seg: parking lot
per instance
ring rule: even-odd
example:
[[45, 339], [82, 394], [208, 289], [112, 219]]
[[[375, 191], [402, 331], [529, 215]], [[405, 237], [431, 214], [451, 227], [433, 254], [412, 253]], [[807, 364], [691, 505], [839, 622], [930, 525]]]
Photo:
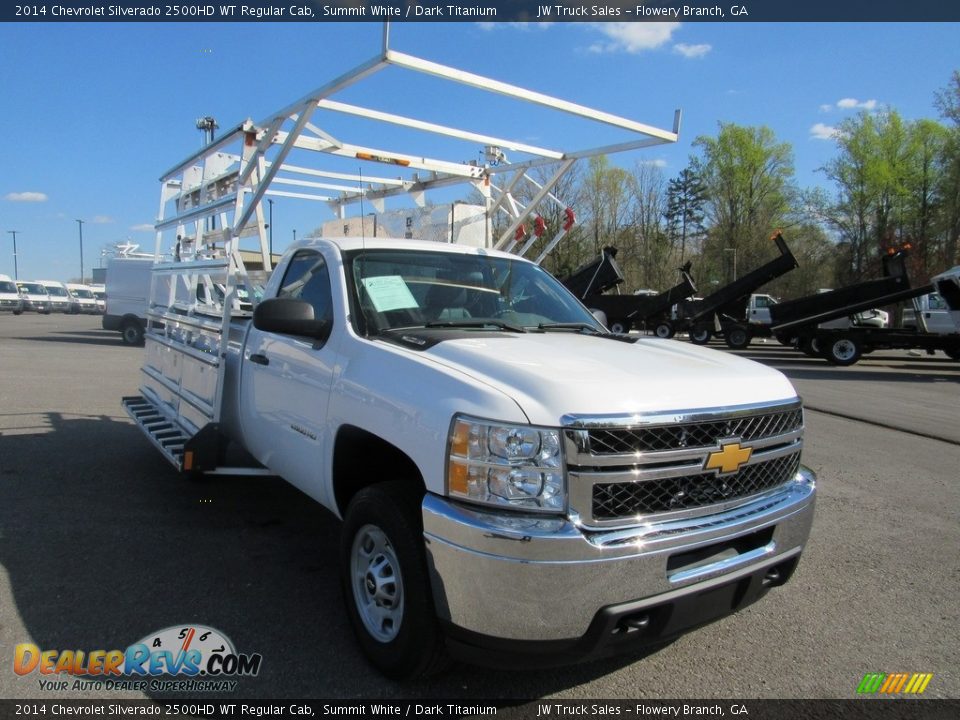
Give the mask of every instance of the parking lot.
[[[236, 698], [321, 697], [554, 698], [852, 698], [866, 672], [934, 673], [925, 696], [960, 698], [960, 364], [939, 356], [914, 357], [905, 352], [877, 352], [850, 368], [836, 368], [773, 343], [757, 344], [739, 353], [784, 370], [794, 381], [808, 408], [804, 462], [820, 475], [818, 507], [811, 541], [792, 581], [744, 611], [688, 635], [651, 654], [552, 670], [501, 671], [456, 665], [428, 682], [400, 685], [387, 682], [364, 664], [347, 625], [334, 561], [339, 524], [331, 515], [279, 479], [219, 477], [192, 483], [178, 476], [121, 412], [120, 398], [137, 392], [141, 349], [122, 346], [118, 334], [100, 331], [98, 317], [0, 315], [0, 649], [0, 698], [103, 697], [104, 692], [40, 692], [36, 674], [20, 678], [10, 670], [12, 648], [29, 641], [44, 649], [121, 649], [156, 630], [197, 622], [224, 631], [239, 650], [264, 656], [260, 675], [242, 680]], [[109, 697], [142, 697], [137, 693], [120, 691]]]

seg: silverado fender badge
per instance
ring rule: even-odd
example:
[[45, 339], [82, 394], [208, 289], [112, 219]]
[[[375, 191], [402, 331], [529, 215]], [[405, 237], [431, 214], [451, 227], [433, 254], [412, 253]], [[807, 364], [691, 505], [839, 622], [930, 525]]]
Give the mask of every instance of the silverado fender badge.
[[752, 447], [742, 447], [739, 440], [721, 441], [721, 448], [708, 454], [703, 470], [716, 470], [719, 475], [736, 473], [742, 466], [748, 462], [752, 454]]

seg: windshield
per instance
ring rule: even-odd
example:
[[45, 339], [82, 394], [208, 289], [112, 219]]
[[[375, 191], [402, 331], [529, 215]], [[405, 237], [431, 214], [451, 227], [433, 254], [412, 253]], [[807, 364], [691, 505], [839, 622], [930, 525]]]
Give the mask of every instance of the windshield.
[[14, 283], [7, 281], [0, 281], [0, 292], [5, 293], [10, 293], [17, 294], [18, 290]]
[[602, 328], [596, 320], [557, 280], [539, 267], [528, 262], [486, 255], [423, 251], [367, 250], [347, 254], [347, 273], [354, 299], [359, 302], [362, 317], [356, 319], [359, 332], [374, 334], [399, 328], [422, 327], [509, 327], [513, 329], [542, 329], [549, 326], [566, 325], [602, 332]]
[[64, 297], [67, 295], [66, 291], [64, 288], [57, 286], [45, 286], [47, 291], [51, 296]]
[[78, 298], [89, 299], [93, 299], [93, 294], [90, 290], [84, 289], [73, 289], [71, 291], [74, 296]]
[[48, 294], [45, 287], [37, 283], [20, 283], [19, 286], [23, 291], [29, 294], [44, 295]]

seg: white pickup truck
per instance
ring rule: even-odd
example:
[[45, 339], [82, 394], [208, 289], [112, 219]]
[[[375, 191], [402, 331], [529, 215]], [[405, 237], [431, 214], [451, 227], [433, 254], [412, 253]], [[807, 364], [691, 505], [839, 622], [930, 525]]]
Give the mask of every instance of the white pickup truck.
[[[148, 330], [142, 395], [124, 399], [130, 415], [180, 468], [195, 472], [215, 468], [225, 438], [240, 444], [271, 473], [280, 475], [343, 519], [339, 561], [350, 619], [367, 659], [391, 678], [411, 677], [431, 670], [447, 649], [471, 662], [564, 663], [655, 643], [739, 609], [790, 578], [807, 541], [814, 511], [815, 477], [800, 464], [804, 415], [795, 390], [780, 372], [739, 357], [667, 339], [611, 335], [561, 284], [537, 265], [509, 254], [454, 245], [401, 240], [343, 239], [304, 240], [290, 249], [274, 270], [251, 319], [234, 319], [221, 351], [205, 337], [203, 318], [166, 311], [162, 331]], [[218, 397], [213, 364], [223, 359], [219, 423], [204, 425], [200, 411]]]

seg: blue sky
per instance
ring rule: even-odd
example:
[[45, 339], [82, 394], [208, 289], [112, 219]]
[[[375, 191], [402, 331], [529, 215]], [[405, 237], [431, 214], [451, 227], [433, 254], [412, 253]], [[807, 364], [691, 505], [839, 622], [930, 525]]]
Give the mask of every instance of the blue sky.
[[[0, 273], [13, 275], [12, 230], [17, 230], [19, 278], [67, 279], [80, 275], [77, 217], [84, 220], [84, 269], [97, 266], [103, 246], [130, 239], [152, 249], [160, 174], [198, 148], [201, 136], [194, 126], [196, 117], [214, 115], [223, 129], [251, 117], [255, 122], [379, 52], [381, 26], [376, 23], [304, 23], [146, 24], [0, 24], [0, 137], [4, 138], [0, 178]], [[792, 143], [800, 186], [828, 185], [817, 169], [835, 155], [829, 129], [862, 109], [896, 108], [906, 118], [936, 117], [932, 98], [960, 65], [957, 24], [764, 24], [734, 23], [631, 23], [527, 25], [460, 23], [395, 24], [391, 31], [391, 46], [400, 51], [577, 102], [663, 128], [670, 128], [675, 107], [684, 110], [680, 142], [615, 157], [617, 163], [656, 162], [670, 178], [685, 166], [697, 135], [716, 133], [718, 121], [770, 126], [780, 140]], [[522, 104], [506, 104], [390, 69], [337, 99], [565, 150], [596, 146], [602, 138], [583, 123], [561, 121]], [[274, 249], [334, 217], [326, 205], [278, 198], [274, 206]], [[379, 128], [367, 141], [381, 148], [430, 153], [426, 138]], [[381, 166], [369, 165], [362, 172], [385, 174]], [[463, 160], [480, 149], [463, 149]]]

